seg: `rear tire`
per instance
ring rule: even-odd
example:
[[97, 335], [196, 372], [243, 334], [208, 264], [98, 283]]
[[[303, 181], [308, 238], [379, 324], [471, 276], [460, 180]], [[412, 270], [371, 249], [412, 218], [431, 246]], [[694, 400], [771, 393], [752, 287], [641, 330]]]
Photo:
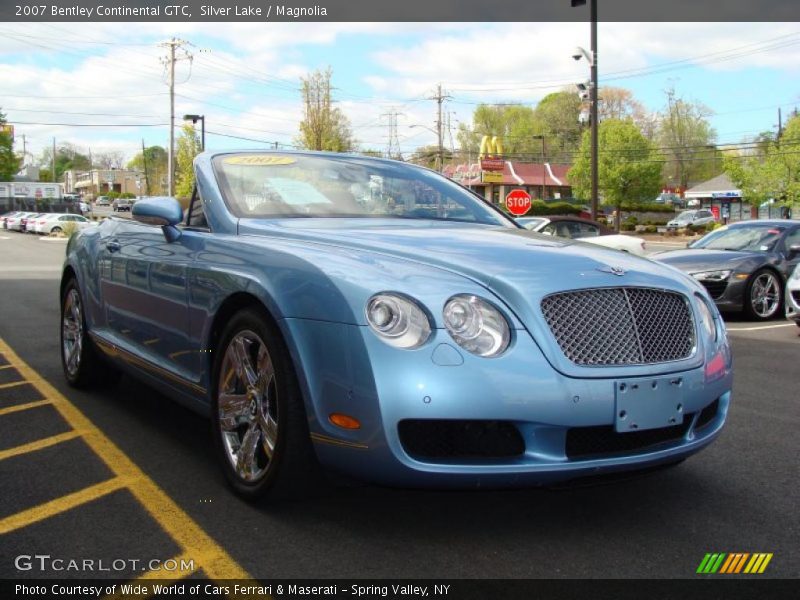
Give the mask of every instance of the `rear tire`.
[[73, 276], [65, 285], [61, 300], [61, 314], [60, 341], [62, 367], [66, 380], [71, 386], [83, 389], [110, 385], [117, 382], [120, 376], [120, 372], [101, 358], [88, 335], [82, 299], [76, 280]]
[[760, 269], [751, 276], [746, 286], [744, 296], [744, 313], [749, 319], [757, 321], [765, 321], [773, 318], [783, 310], [783, 284], [777, 274], [769, 269]]
[[50, 233], [60, 233], [62, 232], [62, 228], [57, 226], [55, 227], [53, 227], [50, 231]]
[[303, 400], [288, 351], [276, 326], [264, 311], [256, 308], [246, 308], [235, 314], [224, 328], [214, 352], [211, 393], [212, 427], [215, 446], [227, 480], [238, 494], [249, 501], [269, 494], [270, 498], [292, 498], [307, 495], [318, 481], [319, 468], [312, 445]]

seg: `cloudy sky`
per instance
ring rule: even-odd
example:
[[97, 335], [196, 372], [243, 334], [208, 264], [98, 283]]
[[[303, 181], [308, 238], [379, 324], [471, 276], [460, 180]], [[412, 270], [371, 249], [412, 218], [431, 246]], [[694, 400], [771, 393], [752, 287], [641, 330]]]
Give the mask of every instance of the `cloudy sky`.
[[[386, 149], [389, 130], [386, 112], [399, 111], [398, 132], [403, 152], [434, 141], [434, 135], [418, 125], [434, 128], [436, 103], [429, 98], [438, 82], [451, 97], [445, 106], [453, 131], [459, 122], [468, 122], [477, 102], [518, 102], [533, 105], [546, 94], [588, 77], [588, 65], [570, 58], [575, 45], [589, 46], [589, 27], [586, 23], [398, 24], [341, 23], [149, 24], [112, 23], [0, 24], [0, 108], [15, 125], [19, 150], [23, 133], [34, 159], [53, 138], [97, 152], [122, 151], [130, 158], [141, 145], [167, 144], [169, 104], [163, 58], [167, 50], [158, 44], [174, 36], [184, 40], [193, 60], [179, 62], [176, 78], [176, 114], [197, 113], [206, 115], [208, 149], [259, 148], [273, 142], [292, 144], [300, 117], [299, 77], [316, 68], [332, 67], [336, 101], [348, 116], [362, 148]], [[600, 83], [629, 88], [651, 112], [663, 109], [666, 89], [674, 86], [679, 96], [702, 102], [712, 109], [719, 142], [737, 142], [776, 127], [778, 106], [786, 114], [800, 102], [800, 23], [655, 23], [649, 24], [601, 23], [599, 29]]]

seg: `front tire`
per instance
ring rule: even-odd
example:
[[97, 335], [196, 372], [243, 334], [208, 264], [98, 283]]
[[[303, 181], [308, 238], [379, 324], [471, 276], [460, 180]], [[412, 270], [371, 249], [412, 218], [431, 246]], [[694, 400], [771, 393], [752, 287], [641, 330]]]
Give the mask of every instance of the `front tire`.
[[262, 310], [248, 308], [237, 313], [228, 323], [221, 335], [218, 350], [214, 348], [212, 395], [212, 421], [214, 441], [226, 478], [237, 493], [246, 499], [252, 500], [266, 495], [293, 497], [307, 492], [316, 475], [318, 467], [312, 446], [302, 398], [288, 352], [277, 328]]
[[119, 371], [101, 359], [88, 336], [82, 300], [76, 280], [73, 276], [67, 283], [64, 289], [61, 300], [61, 317], [60, 340], [62, 367], [67, 382], [72, 386], [78, 388], [88, 388], [111, 384], [117, 381], [120, 375]]
[[744, 311], [746, 316], [752, 320], [763, 321], [774, 318], [783, 307], [783, 286], [779, 277], [774, 271], [767, 269], [760, 269], [753, 274], [747, 284], [744, 296]]

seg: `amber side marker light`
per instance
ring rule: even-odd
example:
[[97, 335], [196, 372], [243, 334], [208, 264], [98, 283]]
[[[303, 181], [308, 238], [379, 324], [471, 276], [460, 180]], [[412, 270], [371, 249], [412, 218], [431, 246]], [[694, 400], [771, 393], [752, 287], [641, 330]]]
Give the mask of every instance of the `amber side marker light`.
[[342, 428], [351, 430], [360, 429], [360, 422], [353, 417], [339, 413], [332, 413], [329, 417], [330, 422], [335, 425]]

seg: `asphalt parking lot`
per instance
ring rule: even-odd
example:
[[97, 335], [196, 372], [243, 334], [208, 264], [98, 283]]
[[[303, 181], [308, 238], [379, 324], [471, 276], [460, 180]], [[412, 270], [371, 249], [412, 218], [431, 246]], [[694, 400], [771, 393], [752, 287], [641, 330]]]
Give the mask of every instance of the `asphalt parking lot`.
[[100, 573], [19, 571], [13, 557], [39, 553], [55, 557], [140, 560], [113, 575], [131, 577], [142, 575], [140, 565], [149, 559], [194, 561], [190, 574], [218, 579], [252, 576], [263, 578], [612, 578], [693, 577], [706, 552], [773, 553], [763, 577], [797, 577], [800, 573], [800, 512], [797, 508], [798, 459], [800, 328], [781, 320], [759, 325], [731, 318], [728, 323], [736, 364], [734, 398], [726, 430], [715, 444], [675, 468], [604, 485], [509, 491], [446, 492], [390, 489], [355, 483], [331, 485], [306, 500], [249, 505], [229, 492], [211, 450], [208, 422], [127, 377], [114, 389], [89, 393], [72, 390], [63, 382], [58, 347], [58, 281], [65, 243], [0, 230], [0, 480], [3, 491], [0, 520], [3, 543], [0, 578], [55, 576], [82, 578]]

